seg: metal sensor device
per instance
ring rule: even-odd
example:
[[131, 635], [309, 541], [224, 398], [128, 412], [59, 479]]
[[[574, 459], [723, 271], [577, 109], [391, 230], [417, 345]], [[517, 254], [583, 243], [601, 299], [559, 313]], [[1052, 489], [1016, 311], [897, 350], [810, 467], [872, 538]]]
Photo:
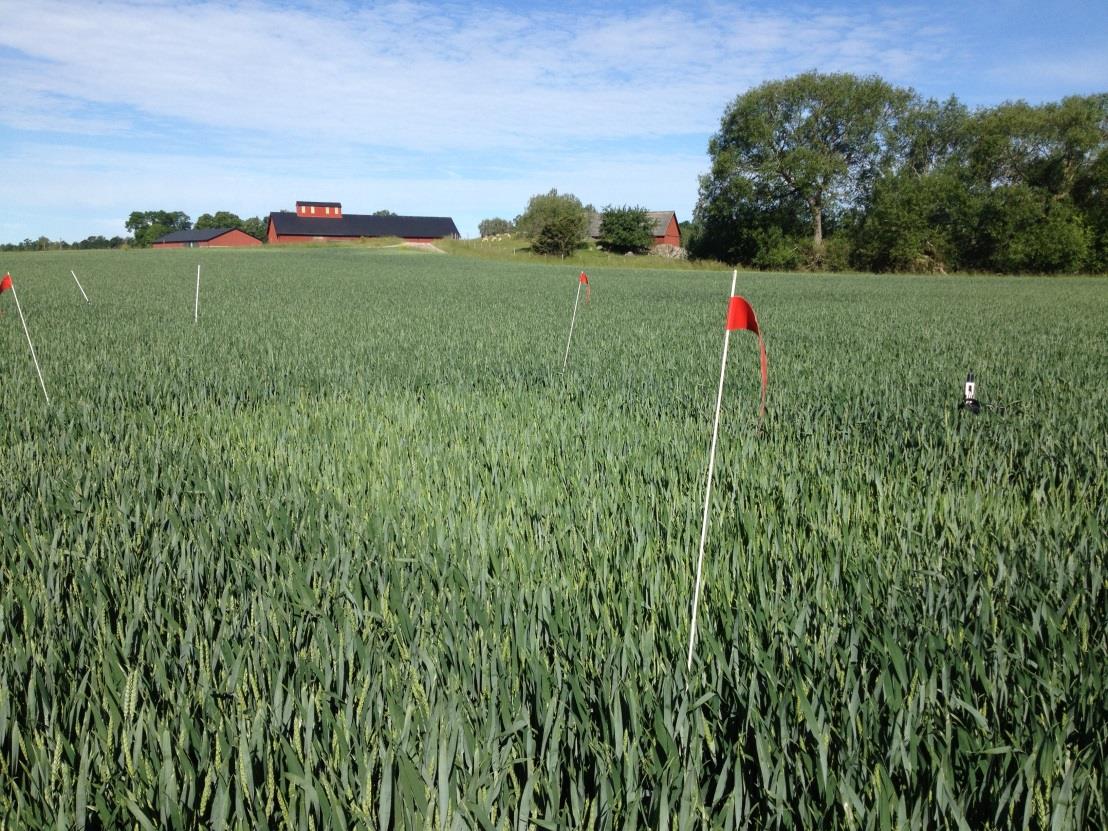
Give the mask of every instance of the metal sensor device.
[[975, 414], [980, 412], [981, 406], [975, 397], [976, 388], [974, 374], [972, 371], [968, 373], [965, 383], [963, 400], [958, 407], [968, 409]]

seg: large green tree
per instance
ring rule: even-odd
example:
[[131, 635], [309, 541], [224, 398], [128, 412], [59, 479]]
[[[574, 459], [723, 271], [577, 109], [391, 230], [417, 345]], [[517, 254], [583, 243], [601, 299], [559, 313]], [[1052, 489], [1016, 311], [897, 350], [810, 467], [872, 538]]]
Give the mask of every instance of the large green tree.
[[1074, 96], [1034, 107], [1024, 102], [1010, 102], [974, 114], [964, 168], [966, 187], [981, 196], [982, 206], [970, 259], [971, 267], [1004, 271], [1055, 271], [1104, 270], [1108, 265], [1108, 235], [1103, 208], [1108, 175], [1105, 159], [1108, 154], [1108, 94]]
[[702, 177], [700, 201], [694, 216], [695, 233], [684, 237], [691, 256], [719, 260], [730, 263], [745, 263], [767, 268], [788, 270], [799, 267], [806, 261], [808, 225], [805, 219], [805, 204], [794, 194], [771, 191], [742, 176]]
[[250, 217], [243, 219], [233, 212], [225, 211], [218, 211], [214, 214], [204, 213], [197, 219], [194, 228], [199, 229], [211, 229], [218, 228], [237, 229], [262, 241], [266, 240], [266, 221], [258, 217]]
[[852, 263], [860, 269], [878, 271], [945, 272], [965, 266], [980, 202], [966, 186], [962, 169], [971, 137], [971, 119], [966, 107], [953, 97], [944, 102], [918, 101], [898, 119], [896, 135], [891, 137], [890, 146], [896, 150], [892, 165], [875, 182], [852, 216]]
[[619, 253], [643, 253], [650, 249], [653, 242], [653, 223], [646, 208], [625, 206], [619, 207], [608, 206], [604, 210], [601, 218], [599, 232], [599, 242], [605, 249]]
[[207, 213], [201, 215], [196, 221], [194, 227], [197, 229], [215, 229], [219, 228], [234, 229], [241, 229], [243, 225], [243, 221], [237, 214], [227, 211], [217, 211], [214, 215]]
[[964, 185], [955, 172], [942, 170], [919, 174], [910, 168], [878, 181], [868, 205], [858, 218], [853, 237], [853, 262], [856, 267], [875, 272], [892, 271], [922, 273], [944, 273], [967, 265], [967, 253], [973, 242], [980, 201]]
[[1101, 150], [1076, 179], [1074, 184], [1073, 199], [1074, 203], [1081, 211], [1092, 235], [1092, 249], [1090, 256], [1089, 268], [1094, 271], [1108, 272], [1108, 145]]
[[191, 229], [191, 219], [187, 214], [181, 211], [136, 211], [131, 213], [125, 224], [125, 228], [132, 233], [136, 246], [143, 247], [147, 246], [162, 236], [172, 232]]
[[489, 218], [481, 221], [478, 226], [479, 233], [482, 238], [511, 233], [514, 229], [512, 222], [502, 218]]
[[515, 221], [515, 226], [530, 239], [532, 252], [565, 257], [572, 252], [583, 242], [587, 230], [588, 214], [586, 208], [577, 197], [571, 194], [559, 194], [555, 188], [547, 193], [533, 196], [529, 201], [527, 208]]
[[1045, 199], [1042, 190], [1023, 184], [1014, 184], [996, 188], [986, 196], [977, 220], [974, 254], [977, 260], [970, 265], [1006, 273], [1036, 273], [1077, 272], [1088, 266], [1094, 241], [1085, 219], [1074, 207], [1070, 199]]
[[968, 110], [955, 96], [941, 103], [932, 99], [916, 101], [897, 121], [895, 134], [890, 137], [892, 147], [896, 150], [895, 165], [897, 172], [917, 176], [923, 176], [947, 169], [964, 157], [971, 137], [971, 118]]
[[879, 181], [860, 212], [854, 235], [854, 263], [872, 270], [936, 270], [953, 268], [1010, 272], [1045, 272], [1103, 270], [1106, 266], [1102, 192], [1108, 181], [1099, 165], [1108, 148], [1108, 95], [1094, 95], [1034, 106], [1018, 100], [970, 113], [953, 99], [941, 105], [929, 101], [914, 108], [899, 124], [901, 155], [896, 173]]
[[264, 242], [266, 241], [267, 221], [259, 217], [255, 216], [243, 220], [240, 230]]
[[1108, 146], [1108, 93], [1090, 96], [1070, 96], [1061, 101], [1034, 106], [1021, 101], [1007, 103], [976, 113], [973, 119], [968, 171], [976, 185], [983, 187], [1022, 185], [1038, 188], [1054, 196], [1067, 196], [1071, 194], [1079, 178]]
[[876, 77], [810, 72], [789, 79], [767, 82], [737, 97], [724, 113], [719, 132], [710, 140], [711, 172], [701, 181], [700, 215], [727, 214], [728, 208], [714, 203], [733, 194], [752, 198], [756, 205], [774, 209], [802, 207], [815, 257], [821, 255], [828, 216], [859, 203], [881, 171], [892, 165], [898, 153], [896, 126], [915, 99], [913, 91], [895, 87]]

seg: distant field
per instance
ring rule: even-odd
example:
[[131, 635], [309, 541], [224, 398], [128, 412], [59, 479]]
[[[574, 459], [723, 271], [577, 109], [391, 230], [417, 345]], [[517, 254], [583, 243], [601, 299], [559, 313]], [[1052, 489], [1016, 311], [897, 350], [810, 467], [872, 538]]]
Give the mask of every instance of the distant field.
[[[696, 663], [685, 673], [689, 610], [729, 273], [590, 267], [593, 300], [580, 308], [568, 372], [559, 374], [578, 268], [350, 247], [340, 249], [2, 254], [0, 273], [12, 271], [53, 403], [44, 403], [10, 293], [0, 296], [0, 821], [8, 827], [599, 828], [1106, 828], [1108, 636], [1108, 284], [1102, 279], [739, 275], [739, 290], [757, 308], [769, 348], [770, 394], [764, 432], [756, 435], [756, 350], [751, 335], [733, 335]], [[956, 410], [966, 371], [976, 372], [982, 415]], [[196, 265], [202, 264], [199, 325], [192, 324]], [[74, 268], [94, 303], [83, 305], [69, 269]]]

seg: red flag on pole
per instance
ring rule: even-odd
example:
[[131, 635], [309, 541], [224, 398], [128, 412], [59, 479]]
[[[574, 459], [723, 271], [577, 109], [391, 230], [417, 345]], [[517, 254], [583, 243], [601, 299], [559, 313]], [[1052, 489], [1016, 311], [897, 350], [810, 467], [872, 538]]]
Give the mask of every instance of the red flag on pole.
[[764, 415], [768, 382], [768, 372], [767, 359], [764, 341], [753, 308], [742, 296], [732, 296], [730, 300], [725, 330], [731, 331], [740, 330], [749, 330], [758, 336], [760, 355], [761, 395], [760, 415]]
[[25, 320], [19, 301], [18, 294], [14, 286], [10, 273], [6, 273], [0, 281], [0, 293], [10, 289], [12, 292], [29, 347], [31, 355], [47, 404], [49, 404], [49, 397], [45, 387], [43, 378]]
[[691, 671], [696, 636], [698, 607], [702, 584], [704, 555], [708, 529], [710, 500], [714, 468], [714, 463], [721, 409], [730, 333], [736, 330], [753, 331], [758, 337], [760, 350], [762, 379], [760, 420], [764, 415], [768, 377], [766, 354], [764, 343], [754, 310], [743, 297], [734, 295], [737, 278], [737, 268], [733, 272], [726, 322], [720, 374], [709, 458], [702, 523], [690, 623], [687, 670]]
[[583, 270], [579, 275], [578, 287], [576, 291], [575, 299], [567, 343], [562, 372], [564, 373], [568, 363], [568, 358], [580, 295], [582, 284], [586, 289], [586, 301], [588, 301], [591, 291], [587, 274]]
[[729, 305], [726, 328], [732, 331], [740, 329], [752, 331], [758, 334], [759, 330], [755, 313], [749, 303], [742, 296], [731, 296]]

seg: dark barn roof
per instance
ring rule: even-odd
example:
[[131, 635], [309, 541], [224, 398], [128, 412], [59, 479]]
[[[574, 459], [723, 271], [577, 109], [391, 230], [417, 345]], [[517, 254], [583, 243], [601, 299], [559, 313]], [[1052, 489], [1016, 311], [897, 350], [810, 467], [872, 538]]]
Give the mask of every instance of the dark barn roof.
[[230, 232], [235, 229], [224, 228], [215, 228], [211, 229], [193, 229], [173, 232], [162, 237], [156, 240], [154, 244], [161, 243], [172, 243], [205, 242]]
[[383, 237], [387, 236], [428, 238], [458, 237], [458, 230], [450, 217], [382, 216], [347, 214], [337, 218], [304, 217], [288, 211], [270, 213], [269, 219], [278, 235], [332, 237]]

